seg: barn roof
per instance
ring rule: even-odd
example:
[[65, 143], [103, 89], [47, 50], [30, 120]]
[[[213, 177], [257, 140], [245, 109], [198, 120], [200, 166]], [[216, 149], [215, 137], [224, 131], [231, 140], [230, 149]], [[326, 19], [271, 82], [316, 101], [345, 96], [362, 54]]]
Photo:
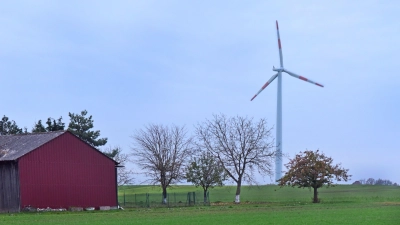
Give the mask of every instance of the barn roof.
[[56, 132], [35, 133], [16, 135], [4, 135], [0, 136], [0, 161], [8, 161], [15, 160], [28, 153], [68, 131], [54, 131]]

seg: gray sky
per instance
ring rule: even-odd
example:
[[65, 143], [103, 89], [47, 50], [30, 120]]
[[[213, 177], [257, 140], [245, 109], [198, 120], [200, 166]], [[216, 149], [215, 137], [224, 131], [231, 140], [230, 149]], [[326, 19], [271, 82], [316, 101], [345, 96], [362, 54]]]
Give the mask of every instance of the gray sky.
[[[399, 21], [400, 1], [282, 1], [188, 1], [178, 0], [160, 1], [54, 1], [5, 1], [0, 8], [0, 68], [2, 93], [0, 113], [16, 121], [19, 126], [31, 129], [36, 120], [63, 117], [65, 123], [69, 121], [68, 112], [78, 113], [85, 109], [93, 116], [95, 128], [101, 130], [101, 136], [109, 139], [108, 146], [120, 145], [127, 154], [132, 143], [131, 134], [149, 123], [185, 125], [190, 132], [196, 124], [219, 113], [267, 119], [271, 127], [276, 123], [276, 81], [265, 89], [253, 102], [249, 100], [273, 74], [272, 66], [279, 67], [279, 60], [275, 20], [279, 22], [285, 68], [326, 86], [322, 88], [283, 74], [283, 151], [290, 157], [306, 149], [319, 149], [351, 171], [352, 181], [368, 177], [388, 179], [400, 183], [399, 162], [400, 130], [400, 77], [396, 71], [400, 57], [400, 25]], [[271, 183], [270, 178], [260, 179], [260, 183]]]

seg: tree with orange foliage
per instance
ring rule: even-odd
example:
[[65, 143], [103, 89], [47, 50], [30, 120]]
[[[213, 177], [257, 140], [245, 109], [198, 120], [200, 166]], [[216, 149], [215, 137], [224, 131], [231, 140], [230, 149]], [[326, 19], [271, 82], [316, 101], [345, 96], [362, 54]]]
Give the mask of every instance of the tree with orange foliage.
[[334, 186], [333, 183], [334, 180], [341, 181], [348, 181], [352, 175], [348, 175], [348, 169], [343, 168], [338, 164], [334, 165], [332, 157], [328, 157], [323, 153], [319, 152], [319, 150], [313, 151], [307, 150], [298, 154], [285, 165], [288, 170], [282, 178], [278, 181], [280, 186], [289, 186], [303, 188], [313, 188], [314, 192], [313, 203], [317, 203], [319, 202], [317, 189], [324, 185], [328, 186]]

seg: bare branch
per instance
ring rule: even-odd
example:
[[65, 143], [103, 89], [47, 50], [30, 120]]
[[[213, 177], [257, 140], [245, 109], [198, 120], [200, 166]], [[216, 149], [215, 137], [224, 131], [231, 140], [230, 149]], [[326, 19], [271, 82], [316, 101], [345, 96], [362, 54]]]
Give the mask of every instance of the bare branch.
[[129, 170], [125, 167], [127, 162], [129, 162], [129, 158], [128, 154], [126, 154], [122, 153], [122, 149], [118, 146], [114, 146], [116, 147], [109, 147], [102, 151], [105, 154], [114, 160], [119, 163], [119, 167], [117, 169], [117, 185], [119, 186], [123, 185], [130, 184], [134, 181], [133, 175], [135, 173], [131, 170]]
[[166, 202], [166, 188], [172, 184], [181, 180], [185, 177], [184, 169], [185, 165], [185, 161], [190, 155], [192, 151], [192, 138], [187, 135], [185, 128], [176, 126], [168, 127], [167, 126], [150, 124], [143, 129], [136, 131], [132, 137], [134, 140], [134, 146], [132, 149], [135, 162], [141, 167], [148, 179], [147, 181], [153, 184], [160, 184], [163, 190], [164, 200]]
[[237, 183], [236, 201], [239, 202], [240, 188], [243, 181], [250, 183], [255, 183], [254, 175], [255, 171], [265, 175], [272, 175], [272, 159], [275, 153], [271, 151], [273, 145], [271, 139], [271, 129], [267, 127], [266, 121], [262, 119], [255, 124], [252, 118], [240, 117], [240, 116], [229, 118], [223, 115], [214, 115], [213, 120], [206, 120], [203, 124], [199, 124], [196, 128], [196, 135], [198, 140], [197, 144], [199, 148], [204, 149], [212, 153], [219, 161], [230, 178]]

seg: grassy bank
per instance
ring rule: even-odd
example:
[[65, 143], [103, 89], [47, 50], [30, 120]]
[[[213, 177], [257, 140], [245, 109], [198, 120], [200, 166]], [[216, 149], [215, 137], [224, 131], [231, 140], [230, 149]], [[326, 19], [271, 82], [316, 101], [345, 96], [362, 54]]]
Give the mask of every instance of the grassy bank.
[[[360, 185], [338, 185], [338, 186], [327, 188], [324, 187], [319, 189], [319, 196], [322, 200], [323, 203], [332, 202], [338, 203], [339, 202], [369, 202], [400, 201], [400, 187], [390, 186]], [[303, 189], [287, 187], [281, 188], [275, 185], [265, 185], [261, 186], [244, 186], [241, 190], [241, 202], [279, 202], [283, 203], [298, 202], [309, 203], [314, 193], [308, 189]], [[157, 186], [127, 186], [120, 188], [119, 195], [120, 203], [123, 199], [123, 195], [127, 199], [132, 199], [134, 194], [140, 194], [149, 193], [152, 195], [159, 195], [161, 200], [161, 188]], [[225, 186], [223, 187], [217, 187], [209, 191], [209, 197], [211, 202], [233, 202], [236, 191], [236, 186]], [[174, 186], [168, 189], [169, 194], [176, 193], [183, 194], [195, 191], [202, 195], [202, 189], [187, 185], [189, 186]]]

